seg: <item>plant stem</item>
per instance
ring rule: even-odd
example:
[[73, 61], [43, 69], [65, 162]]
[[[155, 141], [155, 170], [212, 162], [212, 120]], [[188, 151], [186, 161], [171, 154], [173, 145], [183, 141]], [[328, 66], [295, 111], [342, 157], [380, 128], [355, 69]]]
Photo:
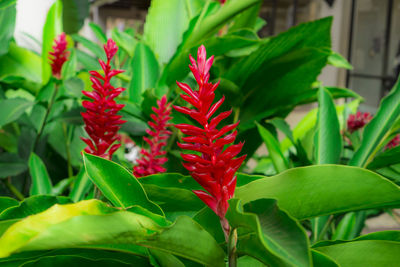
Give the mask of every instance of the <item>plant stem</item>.
[[236, 267], [237, 265], [237, 255], [236, 251], [237, 237], [237, 230], [236, 228], [234, 229], [231, 228], [228, 241], [228, 259], [229, 267]]
[[49, 115], [52, 107], [54, 103], [55, 99], [59, 89], [58, 84], [55, 84], [55, 88], [51, 97], [48, 107], [46, 111], [45, 116], [42, 123], [40, 127], [37, 135], [35, 139], [33, 147], [33, 151], [35, 151], [39, 140], [42, 134], [47, 121]]
[[22, 201], [23, 199], [24, 201], [24, 197], [22, 193], [13, 185], [12, 184], [9, 180], [11, 179], [9, 178], [7, 179], [1, 179], [6, 186], [18, 199]]
[[67, 160], [68, 173], [68, 177], [72, 177], [73, 175], [73, 171], [71, 163], [71, 159], [70, 148], [69, 150], [70, 144], [69, 135], [67, 129], [68, 129], [66, 124], [64, 123], [62, 123], [63, 128], [63, 132], [65, 139], [65, 144]]

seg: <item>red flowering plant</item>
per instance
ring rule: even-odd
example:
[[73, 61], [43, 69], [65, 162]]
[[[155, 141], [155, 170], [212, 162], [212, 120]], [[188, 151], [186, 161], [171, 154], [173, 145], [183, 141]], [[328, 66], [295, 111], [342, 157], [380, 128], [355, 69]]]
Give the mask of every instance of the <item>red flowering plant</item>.
[[352, 133], [362, 128], [373, 118], [372, 115], [368, 112], [363, 113], [359, 111], [355, 114], [350, 114], [347, 121], [347, 130], [351, 133]]
[[110, 38], [104, 46], [104, 50], [107, 58], [107, 63], [100, 59], [98, 60], [104, 73], [103, 75], [96, 71], [90, 71], [93, 91], [81, 91], [85, 96], [89, 97], [92, 101], [84, 100], [82, 104], [86, 111], [81, 113], [85, 124], [85, 129], [90, 138], [80, 137], [87, 145], [85, 152], [105, 158], [111, 159], [112, 155], [122, 144], [116, 143], [118, 139], [117, 133], [121, 126], [125, 121], [121, 120], [122, 116], [116, 114], [125, 106], [122, 104], [117, 104], [115, 98], [126, 89], [120, 87], [116, 88], [110, 84], [111, 78], [118, 74], [123, 72], [123, 70], [116, 70], [111, 68], [111, 60], [119, 49], [113, 40]]
[[189, 171], [191, 175], [205, 190], [194, 190], [193, 192], [208, 206], [217, 214], [220, 219], [226, 238], [229, 234], [229, 225], [225, 217], [228, 207], [228, 200], [233, 197], [236, 185], [236, 178], [235, 174], [244, 160], [246, 156], [236, 157], [240, 152], [244, 143], [232, 144], [235, 140], [237, 135], [236, 127], [238, 126], [239, 122], [227, 125], [219, 129], [217, 127], [221, 121], [227, 118], [231, 115], [232, 111], [226, 111], [214, 116], [213, 116], [224, 102], [224, 96], [213, 104], [215, 97], [215, 92], [220, 82], [214, 84], [208, 81], [210, 76], [209, 71], [212, 65], [214, 57], [206, 58], [206, 50], [203, 45], [198, 48], [197, 63], [192, 56], [189, 57], [192, 65], [189, 66], [195, 78], [198, 85], [198, 90], [194, 90], [188, 85], [184, 83], [176, 82], [185, 94], [180, 95], [183, 100], [194, 106], [193, 110], [187, 107], [178, 106], [174, 106], [174, 109], [189, 116], [197, 122], [198, 126], [187, 124], [178, 124], [174, 126], [187, 136], [182, 138], [183, 143], [178, 143], [179, 147], [186, 150], [192, 150], [200, 154], [181, 154], [184, 161], [183, 165]]
[[163, 150], [171, 133], [167, 128], [172, 125], [168, 122], [172, 117], [170, 116], [171, 112], [171, 105], [167, 101], [166, 95], [156, 102], [159, 107], [151, 107], [155, 114], [151, 114], [151, 119], [154, 120], [147, 123], [152, 128], [145, 130], [150, 137], [143, 136], [143, 140], [149, 145], [149, 149], [142, 148], [140, 153], [142, 156], [137, 161], [138, 165], [133, 167], [133, 174], [137, 177], [141, 177], [153, 174], [166, 172], [166, 169], [162, 165], [168, 161], [167, 157], [165, 157], [166, 151]]
[[66, 40], [66, 36], [65, 33], [61, 33], [61, 34], [57, 36], [52, 47], [53, 51], [49, 51], [49, 58], [51, 65], [52, 74], [55, 78], [60, 79], [61, 79], [61, 72], [63, 65], [68, 59], [69, 53], [67, 50], [67, 46], [68, 44]]

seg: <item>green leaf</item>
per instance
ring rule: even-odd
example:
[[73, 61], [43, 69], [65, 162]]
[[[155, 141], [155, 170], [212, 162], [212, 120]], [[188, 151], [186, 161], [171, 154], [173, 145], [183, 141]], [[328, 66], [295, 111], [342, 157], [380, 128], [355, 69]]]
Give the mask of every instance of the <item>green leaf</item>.
[[305, 231], [298, 222], [282, 211], [276, 206], [276, 201], [271, 199], [261, 199], [248, 203], [242, 207], [238, 199], [229, 200], [230, 209], [229, 207], [226, 217], [233, 228], [238, 228], [238, 238], [237, 249], [240, 254], [247, 254], [261, 261], [265, 264], [271, 266], [310, 266], [311, 260], [311, 254], [308, 248], [309, 246], [308, 239]]
[[77, 58], [79, 63], [87, 70], [96, 70], [99, 68], [99, 64], [94, 57], [82, 51], [78, 50], [76, 50]]
[[317, 164], [335, 164], [339, 162], [341, 154], [342, 146], [342, 137], [340, 133], [340, 127], [334, 102], [330, 94], [324, 87], [320, 87], [318, 100], [319, 104], [317, 119], [317, 130], [315, 136], [315, 160]]
[[230, 32], [241, 29], [245, 28], [249, 29], [253, 29], [255, 27], [261, 7], [263, 2], [259, 2], [259, 3], [250, 8], [245, 11], [240, 13], [234, 20], [233, 24], [229, 29]]
[[0, 123], [0, 127], [4, 126], [4, 125], [14, 121], [18, 119], [25, 111], [27, 109], [33, 105], [33, 102], [20, 98], [14, 98], [12, 99], [1, 99], [0, 102], [1, 110]]
[[127, 52], [130, 57], [133, 57], [135, 49], [137, 42], [134, 37], [129, 34], [122, 31], [120, 31], [116, 28], [115, 27], [112, 31], [112, 38], [116, 43], [116, 44]]
[[84, 20], [88, 17], [89, 13], [89, 0], [62, 0], [63, 8], [62, 12], [63, 22], [63, 28], [64, 32], [68, 34], [72, 34], [78, 32], [84, 24]]
[[121, 166], [111, 161], [85, 153], [83, 155], [86, 171], [89, 177], [92, 181], [100, 190], [106, 198], [110, 200], [115, 206], [125, 208], [135, 205], [140, 205], [140, 206], [158, 214], [163, 214], [163, 212], [158, 205], [148, 199], [147, 195], [142, 186], [133, 175]]
[[378, 110], [376, 114], [370, 122], [366, 126], [363, 133], [362, 141], [361, 145], [352, 158], [349, 163], [350, 165], [357, 166], [365, 166], [370, 163], [377, 152], [381, 147], [384, 140], [386, 136], [390, 134], [389, 130], [399, 116], [400, 114], [400, 79], [394, 86], [392, 90], [387, 96], [383, 98], [381, 102]]
[[159, 66], [157, 61], [151, 49], [146, 44], [142, 43], [137, 43], [135, 51], [134, 56], [131, 62], [132, 70], [132, 77], [131, 82], [129, 86], [129, 99], [135, 103], [141, 103], [142, 99], [142, 94], [146, 90], [150, 88], [154, 88], [158, 79], [159, 73]]
[[62, 68], [62, 76], [63, 80], [65, 80], [73, 77], [76, 76], [77, 65], [77, 61], [76, 50], [71, 48], [70, 50], [70, 54], [68, 59], [64, 64]]
[[14, 3], [8, 6], [8, 7], [0, 9], [0, 26], [1, 24], [0, 31], [0, 55], [6, 54], [9, 48], [10, 42], [14, 34], [15, 23], [16, 19], [16, 4]]
[[400, 190], [398, 186], [377, 174], [373, 172], [360, 168], [338, 165], [321, 165], [317, 166], [304, 167], [291, 169], [272, 177], [268, 177], [254, 181], [246, 185], [236, 188], [235, 197], [241, 199], [244, 203], [263, 198], [273, 198], [278, 200], [278, 204], [280, 208], [286, 210], [291, 215], [300, 220], [306, 219], [318, 216], [339, 213], [348, 211], [395, 206], [400, 204]]
[[17, 155], [15, 154], [7, 153], [4, 153], [0, 154], [0, 178], [10, 177], [15, 176], [22, 173], [27, 170], [27, 166], [26, 162]]
[[338, 68], [342, 68], [351, 70], [352, 69], [353, 69], [352, 65], [341, 55], [338, 53], [332, 51], [328, 58], [328, 64], [329, 64]]
[[57, 35], [61, 34], [63, 28], [62, 23], [62, 11], [63, 9], [61, 0], [56, 0], [54, 4], [50, 8], [47, 14], [46, 21], [43, 29], [42, 46], [42, 84], [47, 84], [51, 76], [51, 69], [50, 62], [48, 58], [49, 57], [49, 53], [52, 49], [53, 44], [55, 39]]
[[103, 43], [104, 45], [107, 41], [107, 37], [103, 30], [102, 30], [100, 26], [90, 21], [89, 26], [99, 41]]
[[60, 181], [55, 185], [54, 186], [51, 191], [51, 194], [57, 196], [61, 195], [69, 186], [73, 181], [74, 177], [69, 177], [71, 178], [67, 178], [63, 179]]
[[74, 183], [70, 193], [69, 196], [74, 202], [77, 202], [84, 199], [89, 190], [91, 189], [93, 184], [86, 172], [85, 168], [81, 168], [81, 169], [77, 175], [76, 175]]
[[174, 54], [178, 46], [181, 42], [183, 33], [187, 28], [189, 20], [185, 0], [171, 0], [167, 1], [161, 0], [153, 0], [148, 11], [144, 28], [143, 40], [145, 41], [154, 52], [161, 64], [167, 63]]
[[265, 128], [260, 125], [261, 124], [256, 123], [259, 132], [268, 150], [268, 152], [277, 173], [281, 172], [289, 168], [289, 165], [287, 161], [280, 148], [280, 145], [278, 140]]
[[[113, 249], [123, 251], [117, 244], [126, 244], [137, 245], [169, 253], [192, 260], [204, 265], [217, 266], [224, 266], [224, 252], [210, 235], [196, 223], [188, 217], [180, 217], [175, 223], [171, 224], [162, 217], [151, 213], [139, 207], [134, 208], [134, 212], [122, 211], [117, 211], [97, 200], [89, 200], [73, 204], [65, 205], [56, 205], [41, 213], [31, 216], [12, 225], [3, 235], [0, 239], [0, 244], [3, 248], [6, 243], [6, 248], [0, 251], [0, 257], [5, 257], [17, 251], [24, 251], [63, 248], [71, 248], [84, 246]], [[106, 245], [116, 244], [115, 248]]]
[[389, 149], [383, 152], [374, 158], [367, 166], [368, 169], [378, 169], [396, 164], [400, 163], [400, 159], [399, 155], [400, 151], [400, 146]]
[[339, 267], [339, 266], [334, 260], [330, 258], [326, 255], [320, 252], [315, 250], [311, 250], [312, 254], [312, 258], [313, 264], [315, 267]]
[[0, 197], [0, 214], [6, 209], [10, 207], [15, 206], [19, 204], [18, 201], [12, 198], [6, 197]]
[[56, 256], [50, 256], [40, 257], [39, 259], [35, 260], [28, 261], [23, 264], [23, 266], [56, 266], [60, 267], [79, 266], [91, 267], [106, 266], [132, 266], [131, 264], [121, 261], [117, 259], [105, 259], [100, 256], [96, 259], [89, 259], [85, 257], [72, 255], [58, 255]]
[[51, 194], [52, 192], [52, 183], [48, 174], [46, 167], [41, 159], [36, 154], [32, 152], [30, 157], [29, 160], [29, 165], [30, 173], [32, 180], [32, 182], [30, 190], [30, 195]]
[[325, 254], [337, 262], [340, 266], [345, 267], [384, 266], [396, 266], [400, 260], [400, 242], [377, 240], [364, 240], [360, 241], [349, 242], [327, 246], [317, 247], [315, 249]]
[[4, 0], [0, 2], [0, 9], [3, 9], [9, 7], [10, 5], [14, 5], [16, 2], [16, 0]]
[[[104, 60], [105, 59], [105, 55], [103, 50], [99, 45], [92, 41], [84, 37], [74, 34], [73, 36], [72, 34], [72, 39], [77, 42], [78, 42], [88, 49], [91, 53], [93, 53], [96, 57]], [[79, 59], [79, 54], [78, 57]]]

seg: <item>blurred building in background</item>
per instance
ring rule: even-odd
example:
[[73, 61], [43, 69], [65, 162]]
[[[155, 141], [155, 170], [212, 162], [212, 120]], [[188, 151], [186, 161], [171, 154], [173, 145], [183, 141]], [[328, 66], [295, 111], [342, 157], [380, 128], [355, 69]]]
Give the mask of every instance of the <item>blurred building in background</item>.
[[[274, 35], [284, 31], [297, 24], [328, 16], [334, 16], [332, 31], [332, 48], [348, 59], [354, 67], [352, 71], [327, 66], [318, 78], [326, 85], [352, 88], [366, 99], [361, 108], [373, 112], [380, 100], [391, 88], [400, 70], [400, 0], [264, 0], [260, 15], [267, 21], [267, 25], [263, 27], [259, 33], [262, 37]], [[109, 32], [112, 28], [117, 27], [122, 30], [126, 27], [132, 27], [141, 32], [151, 0], [91, 0], [91, 11], [88, 21], [93, 21]], [[42, 28], [47, 11], [54, 0], [18, 0], [18, 6], [16, 32], [17, 43], [38, 50], [41, 46], [31, 40], [36, 39], [40, 41]], [[87, 25], [82, 29], [81, 34], [89, 38], [96, 39]]]

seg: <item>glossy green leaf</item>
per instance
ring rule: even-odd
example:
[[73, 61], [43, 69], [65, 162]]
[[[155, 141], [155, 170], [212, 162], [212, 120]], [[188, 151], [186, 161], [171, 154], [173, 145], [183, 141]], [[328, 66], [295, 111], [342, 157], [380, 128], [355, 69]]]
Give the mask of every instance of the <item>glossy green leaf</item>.
[[158, 214], [163, 214], [163, 212], [158, 205], [148, 199], [147, 195], [142, 186], [134, 176], [123, 167], [111, 161], [90, 154], [84, 153], [84, 162], [87, 174], [94, 184], [98, 187], [105, 197], [111, 201], [117, 207], [127, 208], [134, 205], [138, 205]]
[[16, 2], [16, 0], [2, 0], [0, 3], [0, 9], [3, 9], [9, 7], [10, 5], [14, 5]]
[[312, 256], [313, 266], [318, 267], [339, 267], [338, 263], [337, 263], [326, 255], [320, 252], [315, 250], [311, 250], [312, 252]]
[[280, 148], [280, 145], [278, 140], [265, 128], [259, 124], [257, 122], [257, 127], [260, 134], [268, 150], [269, 155], [271, 158], [274, 166], [277, 173], [281, 172], [289, 168], [289, 165], [287, 161]]
[[168, 62], [175, 52], [182, 39], [182, 35], [188, 26], [189, 18], [187, 12], [186, 1], [182, 0], [172, 0], [168, 1], [160, 0], [152, 0], [149, 8], [144, 29], [143, 39], [149, 46], [151, 48], [161, 64]]
[[334, 214], [348, 211], [396, 206], [400, 205], [400, 190], [398, 186], [379, 175], [375, 173], [361, 168], [338, 165], [321, 165], [319, 166], [301, 167], [288, 170], [278, 175], [257, 180], [236, 189], [235, 196], [240, 199], [245, 203], [262, 198], [273, 198], [278, 200], [279, 207], [283, 209], [296, 218], [301, 220], [323, 215]]
[[338, 53], [332, 51], [331, 55], [328, 58], [328, 64], [329, 64], [338, 68], [342, 68], [351, 70], [352, 69], [353, 69], [352, 65], [341, 55]]
[[134, 37], [125, 32], [121, 31], [120, 31], [116, 28], [114, 28], [111, 33], [112, 33], [112, 38], [116, 43], [116, 44], [127, 52], [130, 57], [133, 57], [135, 49], [137, 42]]
[[95, 35], [98, 40], [104, 44], [107, 42], [107, 37], [103, 30], [102, 30], [100, 26], [90, 21], [89, 26]]
[[1, 127], [5, 125], [18, 119], [26, 110], [27, 109], [33, 105], [33, 102], [20, 98], [14, 98], [12, 99], [1, 99], [0, 102], [1, 109], [0, 126]]
[[96, 70], [100, 68], [99, 64], [95, 58], [88, 54], [82, 51], [78, 50], [76, 50], [77, 58], [78, 62], [87, 70]]
[[93, 184], [86, 172], [85, 168], [81, 168], [81, 169], [77, 175], [76, 175], [74, 183], [70, 193], [69, 196], [74, 202], [77, 202], [84, 199], [89, 190], [92, 188]]
[[[173, 224], [166, 222], [164, 218], [138, 207], [133, 210], [136, 212], [117, 211], [97, 200], [89, 200], [73, 204], [65, 205], [56, 205], [41, 213], [31, 216], [12, 225], [3, 235], [0, 239], [0, 245], [9, 244], [6, 249], [0, 250], [0, 257], [5, 257], [17, 251], [23, 251], [90, 246], [98, 244], [120, 244], [129, 243], [169, 253], [192, 260], [205, 265], [224, 266], [224, 252], [210, 235], [196, 223], [188, 217], [181, 217]], [[117, 245], [115, 249], [120, 251]], [[108, 248], [113, 250], [112, 245]]]
[[135, 103], [139, 104], [142, 100], [142, 93], [146, 90], [150, 88], [154, 88], [158, 79], [159, 73], [159, 66], [157, 61], [150, 47], [143, 43], [137, 43], [134, 56], [131, 62], [132, 70], [132, 77], [131, 82], [129, 86], [129, 99]]
[[1, 154], [0, 155], [0, 178], [10, 177], [15, 176], [22, 173], [27, 170], [27, 163], [16, 154], [7, 153], [3, 153]]
[[0, 26], [1, 24], [0, 31], [0, 56], [8, 52], [9, 46], [11, 40], [14, 34], [15, 23], [16, 19], [16, 4], [14, 3], [15, 4], [10, 4], [8, 7], [0, 9]]
[[323, 253], [333, 259], [342, 267], [387, 266], [396, 266], [400, 260], [400, 242], [377, 240], [363, 240], [361, 241], [349, 242], [327, 246], [317, 247], [315, 249]]
[[50, 78], [51, 74], [51, 69], [50, 62], [48, 58], [49, 57], [49, 53], [52, 49], [55, 37], [61, 33], [63, 29], [62, 22], [62, 9], [63, 9], [61, 0], [56, 0], [54, 4], [50, 8], [47, 14], [46, 21], [43, 29], [42, 46], [42, 83], [46, 84]]
[[400, 146], [389, 149], [383, 152], [374, 158], [367, 166], [368, 169], [378, 169], [396, 164], [400, 163], [400, 159], [399, 155], [400, 151]]
[[394, 86], [391, 92], [384, 98], [382, 100], [378, 110], [376, 114], [373, 118], [367, 125], [364, 130], [361, 145], [352, 158], [349, 163], [350, 165], [357, 166], [365, 166], [370, 163], [382, 144], [386, 136], [391, 133], [389, 131], [392, 126], [400, 114], [400, 79]]
[[12, 198], [6, 197], [0, 197], [0, 214], [6, 209], [10, 207], [15, 206], [19, 204], [18, 201]]
[[[105, 54], [103, 50], [99, 45], [92, 41], [86, 38], [76, 34], [75, 33], [72, 37], [74, 41], [78, 42], [86, 48], [98, 58], [105, 60]], [[79, 55], [78, 56], [79, 58]]]
[[260, 199], [246, 204], [243, 207], [238, 199], [229, 200], [230, 207], [226, 215], [230, 225], [234, 228], [238, 228], [238, 238], [237, 249], [240, 254], [247, 254], [261, 261], [265, 264], [271, 266], [310, 266], [311, 262], [311, 255], [309, 248], [308, 239], [306, 233], [299, 223], [277, 207], [275, 200], [267, 199]]
[[340, 133], [340, 127], [334, 102], [331, 96], [328, 91], [324, 88], [320, 86], [318, 99], [319, 105], [317, 119], [317, 130], [315, 136], [315, 160], [317, 164], [335, 164], [339, 162], [341, 154], [342, 146], [342, 137]]
[[32, 180], [30, 191], [30, 196], [36, 195], [47, 194], [51, 194], [52, 192], [52, 183], [48, 173], [46, 167], [41, 159], [36, 154], [32, 152], [32, 153], [29, 159], [29, 167], [30, 173]]
[[84, 23], [84, 20], [88, 17], [89, 13], [89, 0], [62, 0], [63, 8], [62, 16], [63, 18], [63, 29], [65, 33], [70, 34], [76, 33], [80, 30]]
[[245, 11], [240, 13], [234, 20], [233, 25], [229, 27], [229, 31], [231, 32], [237, 30], [245, 28], [249, 29], [253, 29], [255, 27], [261, 7], [263, 2], [259, 2], [259, 3], [250, 8]]
[[51, 194], [57, 196], [63, 194], [73, 181], [74, 177], [69, 177], [71, 178], [66, 178], [61, 180], [56, 184], [52, 187]]
[[75, 76], [76, 76], [77, 66], [77, 61], [76, 50], [71, 48], [70, 50], [70, 54], [68, 59], [69, 60], [65, 62], [62, 68], [62, 77], [65, 81], [66, 80]]

